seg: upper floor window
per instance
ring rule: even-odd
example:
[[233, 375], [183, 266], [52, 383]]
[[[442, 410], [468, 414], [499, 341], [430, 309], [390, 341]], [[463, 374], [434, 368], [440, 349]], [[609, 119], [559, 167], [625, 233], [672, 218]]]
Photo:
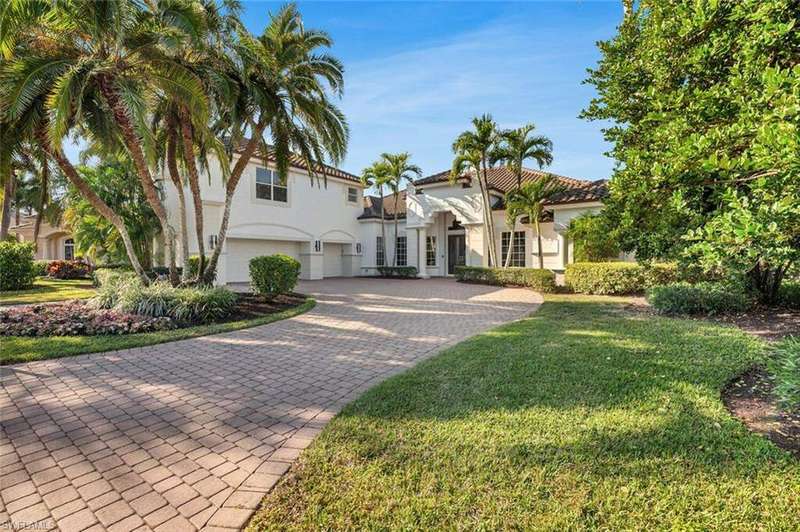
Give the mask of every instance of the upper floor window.
[[348, 187], [347, 192], [347, 201], [351, 203], [358, 203], [358, 189], [355, 187]]
[[284, 202], [288, 202], [288, 193], [287, 184], [282, 182], [277, 172], [266, 168], [257, 167], [256, 170], [256, 197], [260, 199]]
[[510, 266], [515, 267], [525, 267], [525, 233], [522, 231], [515, 231], [513, 234], [513, 243], [511, 243], [511, 233], [509, 232], [502, 232], [501, 245], [502, 256], [498, 259], [504, 264], [508, 253], [509, 245], [511, 244], [511, 251]]
[[396, 266], [407, 266], [407, 237], [403, 236], [402, 238], [398, 236], [396, 243]]
[[436, 266], [436, 236], [426, 236], [426, 266]]

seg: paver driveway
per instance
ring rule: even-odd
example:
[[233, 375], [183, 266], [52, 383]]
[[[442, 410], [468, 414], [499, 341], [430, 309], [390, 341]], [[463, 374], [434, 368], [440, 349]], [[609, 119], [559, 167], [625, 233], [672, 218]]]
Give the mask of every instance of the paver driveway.
[[534, 292], [463, 284], [447, 280], [410, 280], [337, 279], [302, 283], [298, 290], [315, 295], [319, 304], [311, 312], [288, 320], [241, 331], [142, 348], [3, 367], [2, 418], [3, 438], [0, 449], [2, 511], [0, 526], [41, 524], [64, 530], [117, 530], [150, 529], [171, 531], [242, 527], [260, 500], [337, 410], [370, 386], [461, 339], [533, 311], [540, 299]]

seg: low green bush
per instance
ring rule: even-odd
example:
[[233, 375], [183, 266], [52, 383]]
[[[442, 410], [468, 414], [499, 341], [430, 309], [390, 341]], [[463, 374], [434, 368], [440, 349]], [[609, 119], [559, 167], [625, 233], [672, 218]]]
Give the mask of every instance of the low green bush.
[[298, 281], [301, 267], [300, 262], [290, 256], [282, 254], [255, 257], [249, 261], [249, 269], [251, 286], [255, 293], [270, 297], [288, 293], [294, 289]]
[[[192, 256], [189, 260], [189, 270], [190, 278], [196, 278], [199, 270], [199, 264], [200, 256]], [[212, 280], [216, 280], [216, 269]], [[208, 264], [208, 259], [206, 259], [206, 267]]]
[[0, 291], [22, 290], [28, 288], [32, 285], [37, 274], [37, 270], [34, 261], [34, 247], [32, 243], [23, 242], [19, 242], [12, 240], [0, 241]]
[[647, 293], [647, 301], [660, 313], [678, 315], [716, 315], [744, 311], [752, 307], [753, 301], [742, 288], [729, 284], [710, 282], [702, 282], [695, 284], [680, 282], [650, 288]]
[[416, 278], [418, 273], [417, 267], [411, 266], [379, 266], [377, 269], [381, 277], [390, 278]]
[[781, 404], [788, 409], [794, 409], [800, 407], [800, 337], [788, 337], [775, 345], [767, 364], [769, 373], [774, 377], [775, 383], [774, 392]]
[[793, 309], [800, 309], [800, 281], [792, 280], [784, 280], [779, 289], [778, 296], [778, 301], [781, 306]]
[[210, 288], [174, 288], [167, 282], [157, 281], [146, 287], [134, 276], [120, 272], [115, 275], [108, 275], [92, 302], [95, 306], [101, 308], [111, 308], [115, 310], [150, 317], [170, 317], [183, 322], [198, 323], [207, 323], [222, 319], [233, 313], [238, 298], [235, 293], [222, 287]]
[[43, 277], [47, 275], [47, 269], [50, 261], [44, 260], [34, 260], [34, 267], [37, 277]]
[[643, 264], [628, 262], [581, 262], [567, 265], [565, 273], [565, 284], [571, 290], [578, 293], [605, 295], [617, 295], [637, 293], [642, 292], [651, 287], [675, 282], [681, 279], [682, 273], [677, 265], [673, 263], [651, 263]]
[[541, 292], [554, 292], [556, 288], [554, 271], [545, 269], [523, 268], [495, 268], [468, 266], [458, 266], [455, 270], [455, 275], [459, 281], [504, 286], [521, 286], [528, 287]]

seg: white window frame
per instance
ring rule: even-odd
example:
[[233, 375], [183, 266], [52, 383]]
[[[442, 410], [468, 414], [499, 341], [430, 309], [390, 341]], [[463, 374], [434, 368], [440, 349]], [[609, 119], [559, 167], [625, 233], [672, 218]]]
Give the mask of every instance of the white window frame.
[[383, 243], [383, 236], [376, 236], [376, 266], [380, 267], [386, 265], [385, 249]]
[[[63, 246], [64, 256], [64, 260], [75, 260], [75, 246], [73, 238], [65, 238]], [[73, 256], [68, 257], [67, 249], [70, 248], [70, 254]]]
[[[407, 236], [398, 236], [395, 243], [395, 247], [396, 261], [395, 259], [396, 266], [408, 266], [408, 243]], [[401, 248], [403, 252], [402, 255], [402, 263], [401, 260], [401, 256], [400, 252]]]
[[[256, 200], [260, 202], [264, 202], [275, 205], [288, 206], [290, 198], [289, 196], [288, 177], [285, 184], [280, 184], [280, 178], [277, 171], [269, 168], [257, 166], [255, 172], [253, 190], [253, 195]], [[268, 187], [270, 194], [270, 198], [259, 197], [258, 192], [260, 186]], [[285, 200], [275, 199], [275, 193], [276, 189], [283, 189], [285, 192]], [[259, 182], [259, 177], [262, 172], [266, 172], [269, 177], [269, 183], [263, 182]]]
[[505, 264], [506, 257], [509, 243], [512, 247], [511, 258], [509, 265], [512, 267], [526, 267], [525, 260], [526, 255], [525, 250], [525, 231], [514, 231], [512, 238], [512, 233], [508, 231], [504, 231], [501, 235], [501, 256], [499, 260], [501, 264]]
[[[355, 205], [359, 204], [358, 198], [358, 194], [359, 190], [356, 186], [346, 186], [346, 200], [348, 204]], [[350, 196], [351, 191], [354, 191], [355, 196], [352, 200]]]
[[426, 267], [437, 267], [437, 239], [435, 235], [431, 236], [426, 236]]

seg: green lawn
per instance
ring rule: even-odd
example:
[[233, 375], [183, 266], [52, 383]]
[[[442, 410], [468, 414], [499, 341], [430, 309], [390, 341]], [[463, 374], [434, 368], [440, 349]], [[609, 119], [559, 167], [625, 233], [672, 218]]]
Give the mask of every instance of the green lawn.
[[800, 462], [748, 430], [725, 410], [719, 393], [729, 379], [763, 357], [763, 343], [739, 330], [701, 321], [637, 315], [623, 309], [620, 298], [553, 296], [531, 318], [504, 326], [464, 342], [409, 371], [375, 387], [340, 413], [302, 456], [299, 463], [266, 499], [250, 524], [251, 530], [362, 529], [384, 530], [467, 529], [575, 529], [795, 530], [800, 520]]
[[0, 305], [29, 304], [88, 298], [94, 296], [95, 290], [90, 280], [83, 279], [77, 280], [58, 280], [43, 278], [36, 278], [33, 288], [16, 291], [0, 291]]
[[315, 301], [310, 298], [297, 307], [280, 312], [252, 319], [218, 324], [202, 325], [180, 329], [147, 333], [113, 336], [72, 336], [39, 338], [31, 337], [0, 337], [0, 365], [38, 360], [57, 358], [81, 354], [145, 346], [242, 329], [270, 323], [301, 314], [315, 307]]

